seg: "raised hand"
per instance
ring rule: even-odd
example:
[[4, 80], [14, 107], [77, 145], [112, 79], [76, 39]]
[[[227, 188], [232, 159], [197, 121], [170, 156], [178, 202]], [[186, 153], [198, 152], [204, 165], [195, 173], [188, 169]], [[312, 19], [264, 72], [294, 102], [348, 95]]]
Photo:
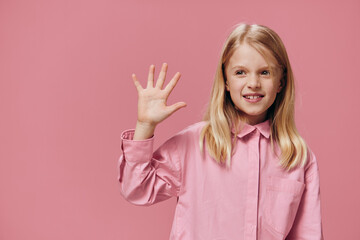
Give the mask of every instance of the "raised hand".
[[134, 140], [146, 139], [152, 136], [154, 132], [156, 125], [168, 117], [176, 111], [181, 108], [186, 106], [186, 102], [178, 102], [172, 105], [168, 106], [166, 104], [167, 99], [180, 78], [180, 74], [181, 73], [177, 72], [164, 89], [163, 87], [166, 76], [167, 67], [167, 63], [164, 63], [158, 78], [154, 87], [154, 76], [155, 66], [151, 64], [149, 71], [147, 86], [146, 88], [143, 88], [139, 82], [134, 74], [132, 74], [133, 80], [138, 92], [138, 116], [137, 123], [134, 136]]

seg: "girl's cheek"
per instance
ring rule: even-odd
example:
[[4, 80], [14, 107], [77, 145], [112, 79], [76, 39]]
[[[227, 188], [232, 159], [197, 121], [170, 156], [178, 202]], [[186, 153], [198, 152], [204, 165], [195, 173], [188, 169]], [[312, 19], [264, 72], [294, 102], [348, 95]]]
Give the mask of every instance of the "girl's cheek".
[[237, 82], [236, 80], [233, 85], [233, 88], [239, 90], [244, 86], [244, 84], [239, 78]]

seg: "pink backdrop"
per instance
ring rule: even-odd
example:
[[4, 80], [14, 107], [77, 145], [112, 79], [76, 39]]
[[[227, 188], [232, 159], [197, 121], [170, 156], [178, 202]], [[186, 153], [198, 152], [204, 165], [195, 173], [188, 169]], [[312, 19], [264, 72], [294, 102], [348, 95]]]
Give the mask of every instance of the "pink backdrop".
[[156, 129], [157, 146], [173, 134], [190, 124], [200, 120], [207, 101], [222, 44], [234, 24], [241, 22], [264, 24], [274, 29], [284, 41], [296, 76], [297, 92], [296, 119], [299, 130], [317, 156], [320, 169], [323, 226], [326, 239], [360, 239], [359, 216], [360, 188], [359, 133], [360, 111], [359, 104], [360, 4], [359, 0], [313, 1], [180, 1], [166, 1], [64, 0], [60, 1], [36, 0], [31, 1], [1, 0], [0, 5], [0, 192], [0, 240], [53, 240], [72, 239], [105, 240], [168, 239], [176, 202], [176, 198], [148, 207], [133, 206], [121, 197], [117, 181], [117, 161], [120, 154], [120, 132], [134, 126], [136, 119], [137, 95], [131, 79], [133, 71], [144, 84], [149, 65], [156, 64], [156, 76], [163, 61], [169, 64], [168, 81], [178, 70], [183, 75], [168, 102], [185, 101], [189, 106], [180, 110]]

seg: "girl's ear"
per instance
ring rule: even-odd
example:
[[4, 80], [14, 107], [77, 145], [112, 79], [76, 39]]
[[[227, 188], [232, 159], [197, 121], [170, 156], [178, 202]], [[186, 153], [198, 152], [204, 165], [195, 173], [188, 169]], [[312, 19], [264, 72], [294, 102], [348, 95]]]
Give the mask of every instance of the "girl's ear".
[[229, 91], [229, 88], [227, 80], [225, 83], [226, 90]]
[[280, 93], [283, 87], [283, 81], [285, 80], [281, 79], [280, 78], [280, 83], [278, 88], [277, 93]]
[[284, 83], [286, 80], [286, 75], [283, 75], [282, 73], [280, 80], [279, 88], [278, 89], [277, 93], [280, 93], [284, 85]]

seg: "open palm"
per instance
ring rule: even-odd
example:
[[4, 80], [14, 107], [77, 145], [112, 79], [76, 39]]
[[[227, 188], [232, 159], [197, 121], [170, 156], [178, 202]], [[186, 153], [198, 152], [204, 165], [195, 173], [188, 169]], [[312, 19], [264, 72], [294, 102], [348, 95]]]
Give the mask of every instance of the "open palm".
[[164, 89], [163, 87], [165, 80], [167, 68], [167, 64], [164, 63], [155, 86], [154, 85], [154, 76], [155, 66], [153, 65], [150, 66], [147, 84], [147, 88], [143, 88], [133, 73], [132, 77], [138, 92], [138, 122], [155, 126], [162, 121], [168, 117], [173, 113], [179, 109], [186, 106], [186, 102], [178, 102], [172, 105], [168, 106], [166, 104], [167, 99], [175, 86], [180, 77], [180, 73], [178, 71]]

